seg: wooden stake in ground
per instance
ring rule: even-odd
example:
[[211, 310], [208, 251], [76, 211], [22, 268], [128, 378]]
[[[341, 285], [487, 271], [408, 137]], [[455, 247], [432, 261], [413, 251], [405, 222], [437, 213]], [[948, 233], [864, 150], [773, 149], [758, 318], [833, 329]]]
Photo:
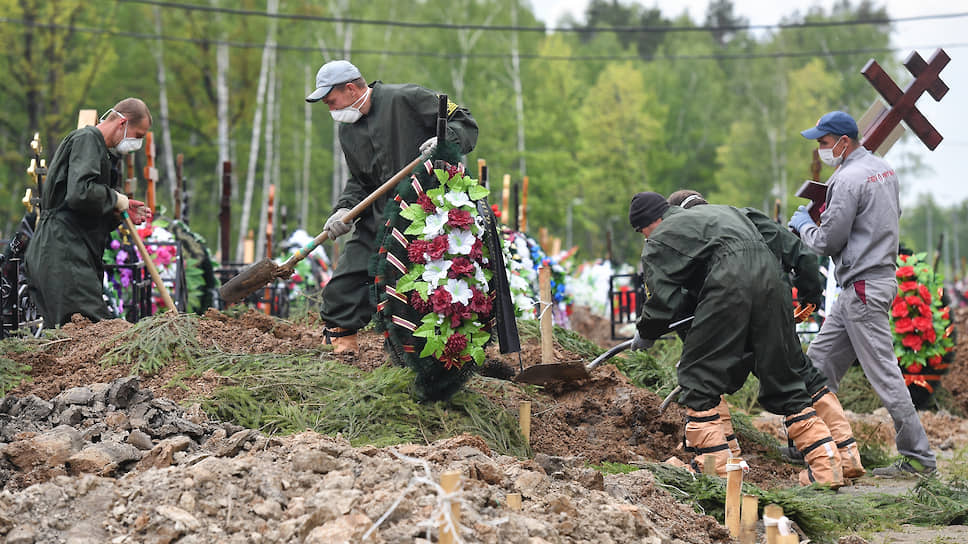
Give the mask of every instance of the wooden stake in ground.
[[506, 497], [507, 504], [508, 508], [514, 511], [520, 511], [522, 507], [522, 498], [520, 493], [509, 493]]
[[740, 534], [740, 519], [741, 509], [743, 473], [741, 465], [742, 459], [730, 457], [727, 462], [727, 483], [725, 509], [725, 524], [733, 538], [738, 538]]
[[482, 158], [478, 158], [477, 162], [478, 168], [478, 183], [486, 188], [488, 188], [486, 176], [486, 161]]
[[716, 456], [712, 454], [703, 454], [703, 474], [709, 476], [717, 476], [716, 467]]
[[220, 228], [220, 242], [221, 262], [223, 266], [227, 266], [230, 261], [230, 246], [231, 211], [232, 179], [231, 175], [232, 169], [231, 161], [224, 161], [222, 167], [222, 194], [220, 204], [219, 220]]
[[531, 415], [531, 410], [532, 406], [530, 401], [522, 401], [519, 406], [519, 424], [522, 436], [524, 437], [526, 444], [530, 446]]
[[133, 152], [125, 155], [126, 176], [123, 189], [126, 196], [133, 198], [137, 188], [137, 177], [135, 171], [135, 160]]
[[[457, 492], [460, 481], [460, 472], [456, 471], [449, 471], [441, 474], [440, 479], [440, 484], [445, 493], [451, 494]], [[439, 544], [453, 544], [459, 538], [459, 534], [452, 533], [446, 522], [446, 518], [442, 518], [439, 524]], [[450, 515], [454, 526], [455, 532], [459, 523], [460, 515], [460, 504], [454, 499], [450, 504]]]
[[511, 189], [510, 184], [510, 174], [505, 174], [503, 178], [501, 215], [501, 222], [506, 225], [511, 225], [509, 207], [510, 193]]
[[767, 541], [767, 544], [780, 544], [778, 524], [783, 515], [783, 508], [776, 504], [769, 504], [764, 509], [763, 517]]
[[146, 181], [146, 204], [154, 215], [156, 209], [155, 188], [155, 184], [158, 178], [158, 172], [155, 166], [155, 146], [152, 132], [148, 132], [145, 137], [145, 147], [146, 165], [144, 168], [144, 177]]
[[744, 495], [742, 499], [741, 516], [740, 540], [741, 544], [756, 544], [756, 523], [758, 519], [758, 497], [751, 495]]
[[550, 364], [554, 362], [553, 341], [553, 324], [551, 308], [551, 287], [550, 268], [542, 265], [539, 269], [539, 301], [541, 344], [541, 364]]

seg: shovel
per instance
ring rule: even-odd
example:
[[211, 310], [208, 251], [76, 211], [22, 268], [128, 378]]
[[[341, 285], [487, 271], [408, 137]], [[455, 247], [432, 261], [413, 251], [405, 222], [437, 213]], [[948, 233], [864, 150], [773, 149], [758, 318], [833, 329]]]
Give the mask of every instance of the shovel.
[[[219, 291], [221, 299], [227, 304], [232, 304], [240, 301], [263, 287], [278, 277], [287, 277], [291, 275], [297, 263], [304, 259], [317, 247], [330, 237], [327, 232], [323, 231], [304, 247], [298, 250], [281, 265], [277, 265], [271, 259], [266, 258], [245, 268], [236, 276], [223, 285]], [[390, 191], [417, 166], [428, 159], [434, 151], [433, 146], [411, 162], [350, 210], [342, 221], [348, 224], [352, 222], [376, 200]]]
[[[513, 378], [513, 382], [543, 385], [553, 381], [569, 381], [585, 379], [590, 377], [589, 372], [605, 361], [631, 347], [633, 340], [628, 340], [611, 348], [586, 365], [576, 362], [538, 364], [527, 367]], [[669, 325], [670, 332], [680, 325], [691, 321], [695, 316], [691, 316], [675, 322]]]
[[167, 308], [173, 314], [177, 314], [178, 312], [174, 303], [156, 268], [127, 211], [123, 211], [122, 214], [125, 224], [131, 235], [140, 254], [143, 261], [148, 269], [149, 273]]

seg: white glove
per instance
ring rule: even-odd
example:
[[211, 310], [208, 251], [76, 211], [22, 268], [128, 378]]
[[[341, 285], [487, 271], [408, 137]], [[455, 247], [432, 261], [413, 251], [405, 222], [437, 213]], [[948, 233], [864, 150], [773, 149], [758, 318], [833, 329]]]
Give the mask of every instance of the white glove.
[[421, 144], [419, 148], [420, 153], [422, 154], [426, 153], [433, 148], [435, 148], [437, 144], [437, 137], [435, 136], [430, 138]]
[[127, 211], [129, 207], [129, 200], [127, 196], [122, 193], [115, 191], [117, 198], [115, 208], [117, 211], [122, 212]]
[[642, 350], [646, 350], [650, 348], [654, 345], [655, 341], [654, 339], [642, 338], [639, 332], [636, 330], [630, 349], [634, 351]]
[[343, 223], [343, 219], [351, 210], [343, 207], [337, 210], [329, 217], [324, 226], [324, 230], [328, 233], [330, 240], [335, 239], [349, 232], [352, 228], [352, 223]]

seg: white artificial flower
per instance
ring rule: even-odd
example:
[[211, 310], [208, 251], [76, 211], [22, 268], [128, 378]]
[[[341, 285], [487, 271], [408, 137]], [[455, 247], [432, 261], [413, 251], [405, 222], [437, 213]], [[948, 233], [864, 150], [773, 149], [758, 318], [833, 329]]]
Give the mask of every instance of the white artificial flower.
[[471, 232], [459, 229], [455, 229], [448, 234], [448, 252], [452, 254], [463, 255], [469, 255], [476, 239]]
[[478, 285], [485, 286], [487, 285], [487, 281], [483, 270], [477, 262], [474, 262], [474, 270], [475, 268], [474, 277]]
[[449, 278], [445, 287], [444, 288], [451, 296], [451, 301], [454, 303], [459, 303], [467, 305], [472, 297], [473, 293], [464, 279], [459, 279]]
[[448, 219], [447, 210], [438, 210], [438, 212], [433, 215], [427, 216], [425, 220], [425, 226], [422, 233], [426, 236], [434, 236], [440, 233], [446, 224]]
[[445, 198], [453, 207], [458, 208], [465, 205], [470, 205], [471, 201], [466, 193], [462, 191], [461, 192], [453, 191], [445, 194]]
[[526, 279], [521, 276], [517, 274], [512, 274], [514, 275], [510, 275], [509, 282], [509, 287], [513, 289], [526, 290], [530, 288], [530, 285]]
[[450, 260], [436, 260], [430, 262], [425, 265], [425, 269], [421, 277], [426, 282], [430, 284], [431, 289], [436, 288], [441, 280], [445, 278], [452, 263]]

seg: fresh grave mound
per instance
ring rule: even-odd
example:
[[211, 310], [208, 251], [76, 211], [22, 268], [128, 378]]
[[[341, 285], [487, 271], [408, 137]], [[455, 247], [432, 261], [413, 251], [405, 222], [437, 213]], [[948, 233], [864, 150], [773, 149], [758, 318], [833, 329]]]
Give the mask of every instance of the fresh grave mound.
[[[646, 471], [607, 476], [587, 467], [581, 458], [540, 455], [525, 461], [492, 453], [482, 438], [465, 434], [426, 445], [403, 444], [392, 448], [352, 447], [346, 440], [309, 432], [283, 437], [266, 437], [257, 431], [208, 420], [199, 410], [184, 411], [166, 399], [155, 399], [132, 378], [74, 388], [53, 399], [8, 396], [1, 404], [0, 460], [6, 489], [0, 497], [0, 535], [17, 542], [173, 542], [310, 542], [355, 541], [409, 543], [418, 538], [433, 539], [437, 529], [434, 514], [450, 506], [441, 501], [436, 483], [445, 470], [461, 474], [460, 502], [462, 535], [469, 542], [569, 541], [578, 543], [650, 541], [684, 543], [726, 542], [728, 533], [715, 520], [675, 501]], [[515, 512], [506, 507], [508, 493], [522, 494], [523, 509]]]

